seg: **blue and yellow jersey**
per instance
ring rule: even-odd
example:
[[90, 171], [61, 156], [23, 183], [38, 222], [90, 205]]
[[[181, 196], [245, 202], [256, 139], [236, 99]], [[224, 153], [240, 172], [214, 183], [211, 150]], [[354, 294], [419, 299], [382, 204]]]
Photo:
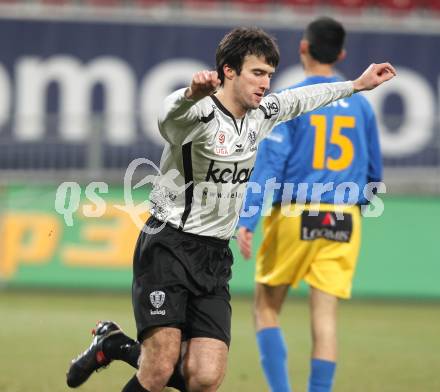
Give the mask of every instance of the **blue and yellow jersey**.
[[[355, 94], [349, 98], [344, 98], [329, 105], [298, 117], [277, 126], [260, 145], [253, 173], [249, 181], [260, 184], [262, 192], [258, 192], [258, 187], [253, 186], [248, 189], [243, 209], [247, 212], [250, 206], [257, 206], [260, 212], [250, 217], [240, 217], [239, 226], [245, 226], [253, 232], [260, 216], [266, 181], [273, 178], [281, 187], [274, 186], [272, 204], [291, 202], [311, 203], [318, 202], [332, 204], [365, 204], [367, 201], [364, 193], [365, 185], [370, 182], [379, 182], [382, 178], [382, 167], [377, 125], [374, 113], [368, 101], [361, 94]], [[340, 81], [337, 77], [311, 76], [291, 88], [313, 84]]]

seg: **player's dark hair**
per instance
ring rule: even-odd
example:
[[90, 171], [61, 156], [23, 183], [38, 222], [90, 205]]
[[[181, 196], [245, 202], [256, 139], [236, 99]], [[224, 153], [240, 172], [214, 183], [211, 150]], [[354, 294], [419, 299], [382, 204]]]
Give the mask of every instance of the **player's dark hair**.
[[258, 57], [264, 57], [266, 62], [270, 65], [274, 67], [278, 66], [280, 56], [278, 47], [274, 38], [261, 29], [254, 27], [240, 27], [232, 30], [222, 39], [218, 46], [216, 53], [216, 66], [219, 78], [223, 84], [225, 75], [223, 69], [224, 65], [227, 65], [236, 71], [239, 76], [241, 72], [244, 60], [247, 55], [254, 55]]
[[334, 63], [337, 59], [343, 48], [346, 33], [344, 27], [340, 23], [333, 19], [328, 17], [322, 17], [315, 20], [308, 25], [305, 31], [304, 37], [309, 43], [309, 52], [312, 57], [313, 58], [321, 63], [328, 64]]

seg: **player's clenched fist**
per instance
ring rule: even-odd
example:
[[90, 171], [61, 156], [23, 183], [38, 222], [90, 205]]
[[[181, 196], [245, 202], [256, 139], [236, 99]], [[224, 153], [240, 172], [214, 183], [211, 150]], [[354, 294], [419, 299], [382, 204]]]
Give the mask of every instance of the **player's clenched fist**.
[[355, 92], [360, 91], [371, 90], [378, 86], [384, 82], [389, 80], [396, 76], [396, 71], [393, 66], [389, 63], [385, 63], [377, 64], [373, 63], [364, 71], [362, 75], [353, 82], [353, 85]]
[[253, 233], [246, 228], [244, 227], [239, 227], [237, 235], [237, 240], [240, 252], [245, 259], [250, 259], [252, 255], [252, 245]]
[[197, 73], [193, 75], [192, 81], [190, 87], [186, 90], [185, 94], [186, 98], [191, 99], [198, 100], [203, 98], [214, 93], [217, 89], [220, 86], [221, 82], [216, 71], [212, 71], [204, 70]]

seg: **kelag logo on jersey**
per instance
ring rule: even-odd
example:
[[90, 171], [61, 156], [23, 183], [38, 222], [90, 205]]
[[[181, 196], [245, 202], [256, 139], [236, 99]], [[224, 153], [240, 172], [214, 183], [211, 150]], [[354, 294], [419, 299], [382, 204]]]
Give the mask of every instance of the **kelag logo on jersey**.
[[315, 216], [310, 216], [310, 211], [303, 211], [301, 218], [301, 239], [305, 241], [311, 241], [320, 238], [340, 242], [349, 242], [352, 231], [352, 215], [347, 213], [343, 213], [343, 219], [338, 220], [333, 212], [320, 212]]
[[209, 168], [206, 176], [205, 181], [211, 181], [215, 183], [224, 183], [222, 184], [230, 183], [234, 184], [239, 183], [239, 184], [248, 182], [254, 168], [248, 168], [238, 169], [238, 163], [235, 161], [231, 167], [220, 168], [215, 166], [216, 161], [211, 160]]

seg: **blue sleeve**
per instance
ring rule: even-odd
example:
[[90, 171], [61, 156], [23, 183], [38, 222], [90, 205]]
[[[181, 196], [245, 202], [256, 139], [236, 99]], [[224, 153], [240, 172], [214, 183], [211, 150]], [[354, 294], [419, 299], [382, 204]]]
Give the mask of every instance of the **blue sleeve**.
[[368, 105], [366, 134], [366, 138], [368, 143], [368, 154], [369, 160], [368, 169], [367, 182], [378, 182], [382, 181], [382, 159], [381, 155], [379, 139], [379, 135], [376, 118], [372, 109], [369, 105]]
[[[277, 183], [283, 183], [285, 163], [289, 156], [292, 147], [291, 138], [293, 125], [295, 120], [279, 124], [272, 131], [260, 144], [254, 169], [250, 178], [246, 191], [246, 196], [244, 201], [241, 215], [238, 226], [243, 226], [253, 232], [257, 226], [259, 218], [261, 214], [264, 201], [264, 193], [266, 181], [271, 178], [275, 178]], [[250, 214], [249, 208], [257, 209], [256, 213]], [[247, 214], [253, 216], [242, 216]]]

